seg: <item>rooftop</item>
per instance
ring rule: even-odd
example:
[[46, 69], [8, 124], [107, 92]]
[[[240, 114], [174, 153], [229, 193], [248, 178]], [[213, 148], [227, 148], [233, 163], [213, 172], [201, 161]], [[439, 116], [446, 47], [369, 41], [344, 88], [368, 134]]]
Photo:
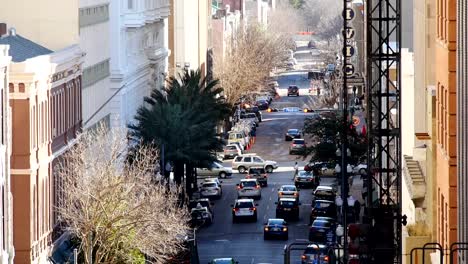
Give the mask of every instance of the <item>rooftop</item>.
[[18, 35], [14, 29], [10, 28], [9, 33], [0, 37], [0, 45], [3, 44], [10, 46], [9, 50], [9, 54], [12, 58], [12, 62], [22, 62], [30, 58], [48, 54], [52, 53], [53, 51], [46, 48], [32, 41], [25, 38], [20, 35]]

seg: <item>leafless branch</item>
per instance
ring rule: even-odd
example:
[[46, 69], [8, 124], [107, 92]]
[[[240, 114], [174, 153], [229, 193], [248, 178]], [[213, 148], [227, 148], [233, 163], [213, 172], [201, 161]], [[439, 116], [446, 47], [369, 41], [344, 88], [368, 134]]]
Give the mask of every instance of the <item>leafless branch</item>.
[[178, 190], [155, 184], [154, 180], [156, 159], [155, 150], [142, 147], [130, 164], [127, 160], [127, 143], [125, 131], [116, 130], [108, 131], [103, 126], [94, 132], [86, 132], [80, 136], [77, 144], [64, 157], [65, 162], [58, 168], [58, 177], [62, 182], [60, 191], [64, 193], [64, 198], [57, 210], [61, 219], [66, 225], [68, 230], [82, 242], [80, 250], [88, 264], [95, 263], [134, 263], [139, 251], [149, 257], [156, 263], [162, 263], [170, 256], [175, 254], [183, 247], [182, 240], [186, 233], [188, 216], [186, 211], [177, 206]]

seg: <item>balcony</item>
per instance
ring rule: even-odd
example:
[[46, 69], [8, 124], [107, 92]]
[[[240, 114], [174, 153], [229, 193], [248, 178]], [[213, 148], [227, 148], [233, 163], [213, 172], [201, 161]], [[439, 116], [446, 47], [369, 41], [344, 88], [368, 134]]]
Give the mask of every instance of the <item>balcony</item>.
[[158, 21], [165, 19], [169, 16], [169, 10], [170, 5], [169, 0], [122, 0], [123, 2], [124, 13], [123, 18], [123, 25], [128, 28], [136, 28], [145, 26], [145, 24], [151, 24]]

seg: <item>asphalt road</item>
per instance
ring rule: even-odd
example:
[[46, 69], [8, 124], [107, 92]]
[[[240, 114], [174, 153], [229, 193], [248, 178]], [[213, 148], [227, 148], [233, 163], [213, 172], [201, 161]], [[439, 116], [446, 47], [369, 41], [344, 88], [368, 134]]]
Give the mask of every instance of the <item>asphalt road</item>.
[[[283, 249], [286, 244], [298, 240], [306, 241], [308, 234], [308, 219], [311, 208], [312, 189], [300, 189], [300, 220], [289, 222], [289, 241], [277, 240], [263, 241], [263, 224], [269, 218], [274, 218], [277, 198], [277, 189], [283, 184], [292, 184], [294, 162], [298, 162], [301, 168], [307, 163], [302, 157], [289, 155], [288, 150], [289, 142], [284, 142], [284, 133], [289, 128], [302, 128], [304, 120], [308, 114], [301, 112], [287, 113], [283, 112], [271, 113], [263, 112], [263, 121], [258, 128], [256, 142], [249, 152], [256, 153], [265, 159], [278, 161], [280, 167], [271, 174], [269, 178], [268, 187], [262, 188], [262, 198], [258, 202], [258, 221], [253, 223], [232, 223], [231, 206], [237, 197], [236, 184], [245, 176], [235, 173], [232, 178], [223, 180], [223, 197], [215, 202], [214, 209], [214, 223], [210, 226], [199, 229], [197, 233], [198, 250], [201, 263], [207, 263], [214, 258], [227, 257], [233, 257], [242, 264], [267, 263], [283, 263]], [[302, 107], [306, 105], [312, 108], [315, 100], [312, 96], [305, 95], [297, 97], [291, 97], [283, 96], [273, 104]], [[300, 253], [299, 251], [291, 257], [291, 263], [300, 263]], [[328, 185], [332, 184], [332, 179], [322, 178], [322, 184]], [[224, 165], [231, 167], [230, 159]]]

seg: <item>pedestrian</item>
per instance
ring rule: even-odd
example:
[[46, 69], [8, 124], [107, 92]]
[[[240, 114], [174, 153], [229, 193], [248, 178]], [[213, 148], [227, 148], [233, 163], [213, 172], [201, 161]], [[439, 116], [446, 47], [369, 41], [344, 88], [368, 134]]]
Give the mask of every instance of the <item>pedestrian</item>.
[[297, 162], [295, 162], [294, 169], [295, 171], [294, 176], [295, 178], [298, 174], [299, 167]]
[[169, 161], [167, 161], [165, 165], [164, 172], [165, 180], [169, 183], [170, 174], [172, 170], [172, 167]]

